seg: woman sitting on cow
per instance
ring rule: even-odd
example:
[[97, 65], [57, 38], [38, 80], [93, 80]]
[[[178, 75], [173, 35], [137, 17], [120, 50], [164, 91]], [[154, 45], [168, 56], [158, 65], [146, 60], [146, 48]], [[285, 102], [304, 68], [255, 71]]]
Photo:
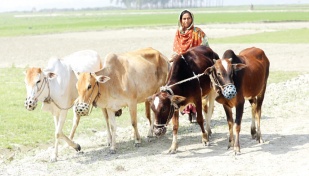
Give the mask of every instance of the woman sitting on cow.
[[[193, 13], [187, 10], [183, 10], [179, 15], [178, 28], [175, 35], [174, 39], [173, 48], [173, 52], [172, 58], [169, 62], [173, 62], [173, 58], [176, 56], [186, 52], [189, 49], [196, 46], [203, 45], [208, 46], [209, 48], [208, 40], [206, 34], [199, 27], [195, 27], [194, 24], [194, 17]], [[196, 120], [196, 107], [191, 104], [190, 104], [180, 113], [184, 114], [188, 114], [189, 120], [191, 122]]]

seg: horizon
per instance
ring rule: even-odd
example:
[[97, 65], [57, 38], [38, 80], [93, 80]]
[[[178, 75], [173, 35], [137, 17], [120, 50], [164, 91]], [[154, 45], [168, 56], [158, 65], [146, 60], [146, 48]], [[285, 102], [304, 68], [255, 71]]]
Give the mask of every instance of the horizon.
[[[32, 11], [34, 8], [38, 11], [48, 9], [72, 9], [77, 10], [89, 8], [94, 8], [115, 7], [123, 7], [122, 4], [111, 3], [110, 0], [43, 0], [45, 1], [39, 0], [30, 0], [26, 1], [20, 0], [0, 0], [0, 12], [26, 11]], [[296, 1], [286, 0], [272, 0], [271, 2], [268, 0], [249, 0], [251, 1], [245, 0], [220, 0], [223, 6], [229, 6], [250, 5], [250, 4], [257, 5], [274, 5], [305, 4], [309, 4], [309, 0], [300, 0]], [[217, 0], [211, 1], [211, 6], [215, 6]]]

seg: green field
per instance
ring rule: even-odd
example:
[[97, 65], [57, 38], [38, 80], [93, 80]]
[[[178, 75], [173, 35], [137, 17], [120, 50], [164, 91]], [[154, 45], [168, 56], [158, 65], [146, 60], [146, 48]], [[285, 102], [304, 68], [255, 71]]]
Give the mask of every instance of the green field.
[[212, 43], [309, 43], [308, 37], [309, 35], [309, 28], [306, 28], [302, 29], [292, 29], [273, 32], [266, 32], [255, 34], [246, 35], [231, 37], [218, 38], [214, 39], [210, 39], [211, 44]]
[[[117, 10], [85, 11], [63, 12], [54, 12], [48, 13], [44, 12], [29, 13], [0, 13], [0, 36], [9, 36], [32, 35], [63, 32], [82, 31], [100, 30], [126, 28], [164, 26], [175, 26], [179, 13], [181, 9], [163, 9], [159, 10]], [[269, 6], [258, 6], [252, 11], [248, 10], [248, 7], [243, 6], [231, 8], [232, 7], [211, 8], [191, 9], [195, 14], [195, 24], [226, 23], [260, 22], [298, 21], [309, 21], [309, 17], [308, 13], [309, 9], [309, 5], [305, 6], [275, 6], [272, 8]]]
[[[100, 30], [120, 28], [137, 27], [168, 26], [174, 26], [180, 9], [174, 9], [172, 10], [140, 11], [85, 11], [45, 13], [0, 13], [0, 37], [8, 37], [77, 31], [83, 31]], [[53, 119], [50, 113], [44, 112], [40, 109], [40, 105], [32, 112], [26, 110], [23, 106], [26, 94], [23, 72], [26, 68], [16, 68], [13, 66], [10, 68], [0, 68], [0, 102], [2, 106], [0, 106], [0, 148], [6, 148], [11, 149], [15, 145], [22, 145], [34, 147], [43, 144], [54, 142], [54, 124]], [[309, 17], [308, 12], [309, 6], [278, 6], [274, 7], [266, 6], [257, 6], [254, 11], [249, 11], [247, 7], [194, 9], [196, 17], [196, 24], [221, 23], [262, 22], [295, 21], [309, 21]], [[212, 43], [245, 43], [258, 42], [269, 43], [270, 41], [278, 43], [308, 43], [309, 30], [308, 29], [294, 29], [276, 32], [267, 32], [258, 34], [241, 36], [236, 38], [232, 37], [214, 39], [210, 39]], [[94, 109], [92, 113], [89, 117], [82, 117], [81, 122], [77, 130], [77, 136], [81, 133], [91, 134], [93, 129], [102, 131], [105, 127], [105, 123], [100, 110]], [[278, 83], [295, 77], [302, 73], [294, 72], [270, 72], [269, 83]], [[117, 118], [117, 123], [121, 126], [130, 126], [128, 110], [124, 109], [122, 117]], [[72, 124], [72, 113], [70, 110], [64, 129], [64, 133], [68, 135]], [[138, 117], [144, 116], [143, 111], [143, 104], [139, 104]]]

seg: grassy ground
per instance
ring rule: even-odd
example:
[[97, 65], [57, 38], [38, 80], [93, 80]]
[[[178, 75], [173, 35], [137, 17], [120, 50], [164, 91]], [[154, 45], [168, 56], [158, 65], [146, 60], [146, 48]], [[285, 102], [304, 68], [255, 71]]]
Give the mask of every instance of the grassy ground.
[[[174, 26], [179, 14], [182, 9], [162, 9], [160, 10], [115, 10], [93, 11], [58, 12], [49, 13], [43, 12], [29, 13], [0, 13], [0, 36], [9, 36], [32, 35], [65, 32], [80, 31], [99, 30], [123, 28], [134, 27]], [[275, 6], [272, 8], [268, 6], [258, 6], [252, 11], [245, 6], [237, 7], [208, 8], [192, 9], [195, 14], [195, 23], [198, 24], [221, 23], [232, 23], [255, 22], [267, 22], [290, 21], [308, 21], [309, 19], [308, 13], [309, 5], [305, 6]]]

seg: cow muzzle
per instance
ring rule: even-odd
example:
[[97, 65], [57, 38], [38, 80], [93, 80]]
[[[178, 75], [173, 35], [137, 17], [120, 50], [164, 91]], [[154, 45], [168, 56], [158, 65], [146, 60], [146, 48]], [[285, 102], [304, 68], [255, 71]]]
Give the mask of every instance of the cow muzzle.
[[90, 107], [89, 104], [85, 103], [77, 103], [75, 106], [75, 113], [76, 111], [77, 115], [82, 116], [87, 116], [89, 112]]
[[153, 131], [156, 136], [159, 137], [165, 134], [166, 132], [167, 131], [165, 126], [162, 126], [158, 127], [160, 126], [155, 126]]
[[30, 111], [34, 110], [37, 106], [37, 100], [31, 97], [30, 97], [26, 98], [26, 99], [24, 103], [25, 108]]
[[225, 86], [224, 87], [223, 91], [222, 93], [224, 97], [230, 100], [231, 99], [236, 96], [237, 93], [236, 88], [234, 84], [230, 84]]

